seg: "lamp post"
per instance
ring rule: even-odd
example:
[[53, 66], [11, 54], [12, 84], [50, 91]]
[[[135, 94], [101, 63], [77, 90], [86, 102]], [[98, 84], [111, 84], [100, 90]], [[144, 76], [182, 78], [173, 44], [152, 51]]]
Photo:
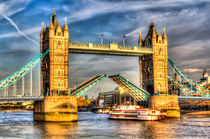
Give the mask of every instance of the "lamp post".
[[126, 35], [123, 35], [123, 46], [125, 46], [125, 41]]
[[101, 45], [103, 45], [103, 42], [104, 34], [101, 34]]

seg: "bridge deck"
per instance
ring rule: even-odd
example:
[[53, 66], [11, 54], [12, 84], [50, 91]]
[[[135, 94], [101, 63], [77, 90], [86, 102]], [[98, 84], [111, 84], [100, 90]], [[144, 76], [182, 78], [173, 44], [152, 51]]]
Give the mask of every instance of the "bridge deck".
[[178, 96], [179, 101], [180, 100], [182, 99], [185, 100], [183, 99], [196, 100], [209, 100], [210, 102], [210, 97], [203, 97], [189, 96]]
[[72, 53], [92, 54], [105, 55], [111, 55], [128, 56], [141, 56], [145, 54], [151, 54], [153, 53], [153, 49], [152, 48], [148, 48], [133, 46], [135, 47], [123, 46], [119, 46], [116, 44], [105, 45], [91, 44], [92, 43], [87, 44], [71, 43], [69, 43], [69, 52]]
[[28, 101], [43, 100], [44, 98], [44, 96], [0, 96], [0, 102], [5, 101]]

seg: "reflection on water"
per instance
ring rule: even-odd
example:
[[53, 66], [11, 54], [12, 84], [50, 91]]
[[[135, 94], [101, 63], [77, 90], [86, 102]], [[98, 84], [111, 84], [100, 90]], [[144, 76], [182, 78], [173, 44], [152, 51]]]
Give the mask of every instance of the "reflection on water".
[[44, 138], [61, 139], [65, 139], [67, 137], [72, 137], [72, 135], [74, 135], [77, 131], [77, 122], [64, 122], [66, 123], [58, 122], [60, 123], [50, 122], [44, 123], [38, 122], [34, 122], [34, 128], [36, 128], [41, 133], [41, 137]]
[[139, 121], [134, 121], [112, 120], [108, 120], [108, 115], [100, 114], [96, 114], [89, 112], [79, 113], [79, 122], [33, 122], [33, 112], [24, 111], [15, 112], [9, 113], [0, 112], [0, 138], [50, 138], [54, 139], [75, 138], [94, 138], [98, 139], [109, 138], [193, 138], [210, 138], [210, 117], [201, 117], [189, 116], [185, 115], [180, 118], [182, 119], [173, 119], [162, 121], [145, 121], [147, 122]]

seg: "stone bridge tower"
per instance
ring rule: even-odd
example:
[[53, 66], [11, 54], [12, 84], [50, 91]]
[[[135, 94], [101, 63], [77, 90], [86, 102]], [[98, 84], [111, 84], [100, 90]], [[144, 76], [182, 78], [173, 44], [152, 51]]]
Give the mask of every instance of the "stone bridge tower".
[[140, 71], [141, 75], [140, 79], [141, 83], [141, 87], [142, 87], [152, 94], [158, 94], [156, 93], [163, 94], [168, 94], [168, 71], [167, 64], [168, 62], [167, 37], [164, 29], [163, 35], [158, 34], [155, 28], [155, 26], [153, 22], [151, 22], [148, 33], [143, 41], [140, 34], [139, 43], [139, 47], [144, 47], [153, 48], [153, 54], [141, 56], [139, 59], [140, 65]]
[[67, 91], [68, 89], [68, 58], [69, 54], [68, 50], [69, 36], [69, 32], [66, 19], [65, 20], [65, 24], [62, 30], [57, 20], [55, 11], [54, 11], [52, 16], [51, 17], [50, 25], [44, 29], [44, 25], [42, 25], [42, 28], [40, 36], [40, 47], [41, 53], [43, 53], [47, 50], [49, 49], [49, 54], [45, 57], [41, 63], [41, 88], [42, 94], [44, 91], [44, 95], [54, 95], [61, 94]]
[[158, 34], [155, 28], [155, 26], [153, 22], [151, 22], [148, 33], [143, 41], [140, 34], [139, 43], [139, 47], [145, 47], [152, 48], [153, 50], [153, 54], [141, 56], [139, 59], [140, 65], [140, 71], [141, 77], [140, 75], [141, 87], [142, 87], [150, 93], [151, 95], [148, 100], [148, 107], [151, 108], [160, 109], [160, 110], [165, 112], [167, 117], [180, 117], [180, 108], [178, 104], [178, 96], [174, 95], [168, 95], [168, 53], [167, 38], [166, 33], [164, 28], [164, 30], [163, 35]]
[[61, 122], [66, 121], [78, 121], [77, 111], [78, 113], [77, 106], [77, 97], [68, 95], [69, 90], [68, 87], [68, 59], [69, 53], [68, 49], [69, 37], [69, 32], [66, 19], [65, 20], [65, 24], [62, 30], [57, 20], [55, 10], [51, 18], [50, 25], [44, 29], [44, 24], [42, 27], [40, 37], [40, 47], [42, 53], [49, 49], [49, 52], [41, 62], [41, 94], [44, 95], [44, 100], [39, 100], [34, 102], [34, 121], [57, 121]]

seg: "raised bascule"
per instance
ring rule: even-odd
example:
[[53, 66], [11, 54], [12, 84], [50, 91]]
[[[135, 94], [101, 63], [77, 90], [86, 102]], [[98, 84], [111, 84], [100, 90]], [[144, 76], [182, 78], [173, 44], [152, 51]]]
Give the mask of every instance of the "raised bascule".
[[[170, 83], [181, 91], [185, 98], [183, 99], [191, 99], [193, 98], [201, 100], [202, 99], [209, 100], [209, 90], [194, 81], [188, 76], [176, 65], [168, 57], [168, 47], [165, 29], [163, 30], [163, 34], [158, 34], [153, 22], [150, 24], [148, 33], [143, 40], [140, 32], [138, 46], [119, 46], [114, 42], [109, 45], [95, 44], [90, 43], [86, 44], [69, 42], [69, 31], [66, 18], [62, 29], [57, 20], [55, 11], [54, 10], [49, 27], [44, 27], [43, 23], [40, 35], [40, 49], [41, 53], [32, 60], [30, 62], [14, 73], [0, 81], [0, 89], [7, 89], [7, 87], [14, 84], [22, 78], [24, 82], [24, 76], [29, 72], [41, 61], [41, 88], [40, 92], [41, 96], [37, 97], [24, 96], [22, 99], [29, 100], [34, 100], [34, 120], [41, 121], [78, 121], [77, 111], [77, 99], [81, 97], [84, 94], [92, 87], [106, 77], [107, 74], [97, 75], [80, 84], [74, 88], [69, 89], [68, 82], [69, 77], [68, 72], [69, 54], [72, 53], [88, 54], [103, 55], [130, 56], [137, 57], [139, 58], [140, 73], [140, 85], [135, 84], [124, 76], [120, 74], [112, 75], [108, 76], [112, 80], [120, 86], [124, 87], [127, 91], [140, 105], [160, 109], [166, 112], [167, 117], [180, 117], [180, 108], [178, 102], [178, 95], [169, 95], [168, 87], [168, 83]], [[172, 64], [172, 67], [188, 86], [179, 81], [168, 73], [168, 63]], [[0, 100], [20, 100], [21, 98], [13, 96], [11, 97], [0, 97]], [[203, 96], [199, 98], [193, 96], [198, 96]]]

